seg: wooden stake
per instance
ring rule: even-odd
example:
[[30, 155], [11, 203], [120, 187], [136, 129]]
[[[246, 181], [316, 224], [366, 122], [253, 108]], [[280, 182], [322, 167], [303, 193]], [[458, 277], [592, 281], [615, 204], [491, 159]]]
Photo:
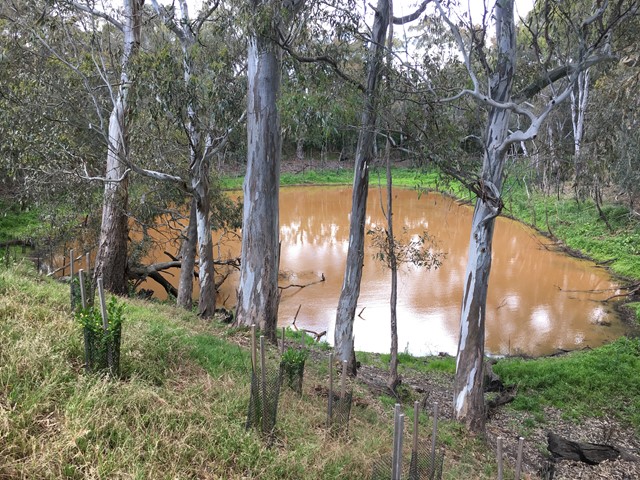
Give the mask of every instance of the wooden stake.
[[301, 347], [304, 349], [306, 345], [306, 334], [304, 330], [302, 330], [301, 333]]
[[252, 323], [251, 330], [251, 352], [252, 370], [255, 375], [257, 365], [256, 352], [256, 325]]
[[88, 274], [90, 275], [91, 270], [90, 261], [90, 252], [87, 252], [86, 255], [86, 269]]
[[266, 367], [264, 337], [264, 335], [260, 335], [260, 351], [261, 381], [262, 403], [262, 429], [263, 433], [266, 433], [266, 416], [267, 412], [266, 397]]
[[281, 354], [284, 354], [285, 348], [285, 327], [282, 327], [282, 339]]
[[330, 426], [332, 421], [333, 397], [333, 353], [329, 353], [329, 388], [328, 397], [327, 420], [327, 426]]
[[106, 335], [108, 328], [108, 323], [107, 310], [104, 290], [102, 277], [97, 279], [98, 291], [102, 317], [103, 321], [103, 328]]
[[431, 459], [430, 468], [430, 477], [435, 472], [436, 450], [437, 439], [438, 419], [438, 403], [436, 402], [434, 403], [433, 422], [432, 443], [431, 448], [431, 452], [430, 461]]
[[346, 389], [347, 366], [348, 363], [346, 359], [342, 362], [341, 383], [341, 399], [345, 399]]
[[522, 463], [523, 450], [523, 446], [524, 438], [519, 436], [516, 465], [515, 480], [520, 480]]
[[69, 250], [70, 264], [70, 276], [71, 282], [73, 281], [74, 273], [74, 250], [72, 249]]
[[401, 405], [396, 403], [394, 413], [394, 430], [393, 443], [392, 466], [392, 471], [391, 480], [399, 480], [402, 472], [402, 444], [403, 430], [404, 414], [401, 413]]
[[84, 273], [83, 269], [80, 269], [78, 273], [79, 275], [79, 279], [81, 298], [81, 304], [83, 309], [87, 309], [87, 298], [85, 289], [84, 278]]
[[501, 436], [497, 437], [497, 452], [498, 472], [498, 480], [503, 480], [503, 440]]
[[415, 400], [414, 405], [414, 412], [413, 435], [413, 439], [412, 452], [417, 455], [418, 451], [418, 445], [419, 409], [419, 402]]
[[[84, 344], [85, 370], [88, 374], [90, 370], [90, 362], [91, 364], [89, 345], [89, 334], [86, 326], [83, 330]], [[85, 289], [84, 284], [84, 273], [81, 268], [79, 271], [79, 277], [82, 309], [85, 310], [87, 307], [87, 301]]]

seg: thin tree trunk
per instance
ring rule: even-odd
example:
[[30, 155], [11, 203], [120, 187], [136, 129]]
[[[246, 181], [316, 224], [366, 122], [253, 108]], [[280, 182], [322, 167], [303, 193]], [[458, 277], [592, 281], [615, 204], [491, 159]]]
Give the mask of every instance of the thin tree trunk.
[[94, 273], [94, 281], [101, 277], [106, 289], [117, 294], [127, 294], [127, 287], [128, 201], [128, 180], [126, 166], [129, 153], [129, 143], [128, 126], [130, 118], [130, 107], [128, 99], [134, 84], [130, 77], [131, 63], [140, 46], [141, 13], [144, 0], [124, 0], [124, 14], [125, 20], [123, 24], [124, 46], [121, 62], [120, 84], [110, 117], [108, 137], [109, 141], [106, 164], [105, 183], [101, 228]]
[[583, 176], [582, 151], [582, 142], [584, 134], [584, 128], [589, 95], [590, 75], [590, 69], [587, 69], [583, 72], [579, 73], [576, 82], [575, 87], [571, 93], [571, 114], [574, 142], [574, 163], [576, 192], [577, 192]]
[[194, 197], [191, 202], [190, 210], [189, 223], [186, 230], [186, 235], [182, 243], [180, 255], [182, 264], [181, 263], [177, 300], [177, 305], [185, 309], [190, 310], [194, 304], [192, 298], [195, 261], [197, 245], [197, 233], [196, 202]]
[[[212, 147], [210, 136], [204, 137], [200, 118], [198, 101], [194, 94], [190, 94], [187, 103], [187, 117], [184, 125], [189, 137], [190, 171], [192, 193], [194, 198], [199, 262], [199, 282], [200, 286], [198, 308], [200, 317], [207, 318], [214, 316], [216, 302], [216, 291], [210, 216], [210, 170], [211, 158], [210, 151]], [[174, 20], [173, 16], [167, 16], [165, 10], [161, 8], [156, 0], [152, 0], [153, 6], [157, 13], [162, 16], [166, 24], [176, 35], [180, 42], [183, 55], [183, 80], [188, 90], [194, 75], [194, 66], [192, 56], [192, 49], [196, 46], [199, 28], [193, 30], [193, 23], [190, 19], [186, 0], [178, 0], [180, 12], [180, 22]]]
[[[390, 312], [390, 326], [391, 334], [390, 357], [390, 369], [388, 382], [388, 386], [391, 391], [395, 392], [400, 380], [398, 373], [398, 342], [397, 319], [397, 279], [398, 273], [396, 251], [396, 246], [394, 237], [393, 220], [393, 187], [391, 171], [391, 160], [390, 156], [391, 144], [388, 136], [385, 147], [387, 194], [387, 239], [389, 247], [389, 264], [391, 275]], [[389, 16], [389, 22], [387, 42], [387, 48], [388, 48], [386, 61], [388, 69], [392, 67], [393, 15], [393, 4], [392, 0], [388, 0]], [[387, 85], [391, 84], [387, 76]]]
[[359, 295], [364, 257], [364, 230], [366, 218], [366, 205], [368, 193], [368, 167], [373, 156], [376, 122], [376, 100], [386, 34], [389, 18], [389, 7], [388, 0], [378, 0], [369, 49], [367, 85], [364, 97], [364, 105], [355, 160], [349, 240], [345, 274], [337, 309], [334, 340], [337, 354], [340, 360], [350, 362], [350, 371], [355, 374], [353, 327], [355, 312]]
[[400, 380], [398, 373], [398, 342], [397, 319], [397, 260], [395, 250], [395, 246], [393, 224], [393, 190], [391, 170], [390, 149], [390, 143], [387, 139], [386, 150], [386, 169], [387, 191], [387, 239], [389, 247], [389, 265], [391, 273], [390, 315], [391, 342], [390, 351], [390, 369], [388, 383], [387, 384], [391, 391], [395, 392]]
[[280, 87], [281, 49], [269, 39], [254, 35], [249, 41], [248, 56], [248, 101], [247, 116], [248, 150], [247, 168], [243, 189], [244, 195], [241, 266], [236, 316], [236, 324], [241, 325], [257, 324], [269, 340], [275, 340], [279, 299], [278, 283], [279, 255], [279, 186], [281, 147], [280, 122], [277, 105]]

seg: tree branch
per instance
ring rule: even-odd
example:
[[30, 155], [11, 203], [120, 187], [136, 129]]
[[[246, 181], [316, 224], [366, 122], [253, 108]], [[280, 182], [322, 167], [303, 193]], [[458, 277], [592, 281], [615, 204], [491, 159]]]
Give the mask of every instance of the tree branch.
[[393, 24], [402, 25], [408, 23], [417, 19], [425, 10], [427, 6], [432, 0], [424, 0], [422, 4], [418, 8], [417, 10], [410, 14], [402, 17], [392, 17]]
[[110, 23], [115, 27], [121, 31], [125, 30], [124, 29], [123, 24], [118, 21], [107, 13], [100, 11], [94, 9], [77, 2], [73, 1], [64, 2], [72, 7], [76, 9], [92, 15], [103, 19]]
[[365, 86], [356, 80], [350, 77], [340, 69], [336, 61], [331, 57], [324, 55], [313, 57], [306, 57], [298, 54], [289, 46], [278, 41], [277, 40], [278, 45], [297, 61], [303, 63], [324, 63], [330, 66], [338, 76], [352, 85], [362, 92], [366, 91]]

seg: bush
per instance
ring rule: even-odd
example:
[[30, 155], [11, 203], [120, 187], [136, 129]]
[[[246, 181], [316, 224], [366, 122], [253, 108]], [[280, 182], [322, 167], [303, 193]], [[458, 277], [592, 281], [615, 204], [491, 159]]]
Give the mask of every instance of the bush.
[[114, 375], [119, 375], [121, 334], [122, 324], [124, 317], [124, 304], [118, 303], [115, 297], [111, 297], [107, 305], [107, 313], [108, 323], [105, 329], [100, 307], [92, 306], [85, 309], [80, 308], [76, 310], [75, 315], [76, 319], [83, 328], [85, 351], [85, 367], [88, 372], [95, 372], [107, 370]]
[[302, 393], [302, 385], [305, 363], [308, 356], [308, 350], [304, 349], [298, 349], [289, 347], [283, 354], [281, 361], [281, 367], [286, 377], [287, 383], [292, 389], [298, 393]]

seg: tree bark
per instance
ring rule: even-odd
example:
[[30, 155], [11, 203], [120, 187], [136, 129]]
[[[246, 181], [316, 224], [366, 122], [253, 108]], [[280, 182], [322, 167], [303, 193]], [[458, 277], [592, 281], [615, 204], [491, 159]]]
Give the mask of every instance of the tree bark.
[[387, 201], [387, 240], [389, 243], [389, 265], [391, 273], [390, 315], [391, 344], [390, 347], [390, 366], [388, 383], [387, 384], [391, 391], [395, 392], [400, 380], [398, 373], [398, 342], [397, 319], [397, 282], [398, 270], [393, 225], [393, 197], [390, 152], [390, 143], [387, 139], [386, 152]]
[[[391, 160], [390, 156], [391, 144], [389, 137], [387, 136], [385, 148], [386, 172], [387, 194], [387, 239], [389, 247], [389, 264], [391, 276], [390, 311], [390, 330], [391, 335], [389, 376], [387, 385], [392, 392], [395, 392], [400, 380], [398, 373], [398, 342], [397, 319], [397, 285], [398, 269], [393, 224], [393, 186], [391, 170]], [[393, 14], [393, 0], [388, 0], [389, 16], [390, 22], [389, 22], [387, 42], [387, 54], [386, 63], [388, 68], [392, 68]], [[387, 76], [387, 85], [390, 83]]]
[[[200, 117], [197, 99], [192, 93], [187, 100], [187, 117], [185, 123], [185, 128], [189, 137], [189, 145], [191, 188], [194, 200], [195, 210], [195, 219], [199, 260], [199, 282], [200, 286], [198, 307], [199, 315], [205, 319], [214, 316], [216, 303], [216, 291], [210, 216], [210, 168], [212, 143], [209, 135], [204, 135]], [[157, 0], [152, 0], [155, 11], [164, 18], [166, 24], [176, 35], [180, 42], [183, 55], [183, 78], [185, 85], [189, 88], [194, 75], [194, 67], [191, 50], [195, 47], [201, 23], [206, 17], [199, 19], [197, 27], [190, 19], [186, 0], [179, 0], [180, 19], [178, 23], [158, 5]], [[193, 272], [192, 267], [189, 274]]]
[[[483, 369], [485, 334], [486, 301], [492, 257], [492, 242], [495, 220], [502, 207], [500, 195], [506, 151], [504, 141], [507, 136], [511, 109], [493, 107], [489, 110], [488, 124], [484, 139], [485, 149], [479, 192], [473, 216], [461, 313], [460, 332], [454, 386], [454, 406], [456, 418], [465, 423], [470, 430], [479, 433], [484, 432], [485, 414], [483, 387]], [[513, 0], [496, 3], [495, 9], [498, 65], [490, 79], [490, 99], [503, 103], [510, 101], [515, 64], [516, 40], [513, 7]]]
[[280, 123], [277, 105], [280, 87], [281, 51], [272, 40], [256, 34], [250, 38], [248, 50], [248, 100], [247, 117], [248, 151], [247, 168], [243, 189], [244, 197], [242, 239], [241, 268], [235, 324], [248, 326], [256, 323], [268, 339], [275, 340], [279, 300], [278, 275], [280, 250], [279, 245], [279, 187], [281, 148]]
[[353, 327], [360, 287], [364, 257], [364, 230], [366, 218], [366, 205], [368, 193], [369, 165], [373, 157], [377, 113], [376, 112], [376, 101], [387, 28], [389, 21], [389, 0], [378, 0], [368, 54], [368, 69], [366, 90], [364, 94], [364, 104], [355, 160], [349, 240], [345, 274], [337, 309], [334, 339], [336, 352], [340, 360], [350, 362], [350, 371], [355, 374]]
[[571, 93], [570, 106], [571, 104], [571, 114], [574, 144], [574, 160], [575, 182], [576, 192], [578, 191], [583, 175], [582, 141], [583, 139], [587, 104], [588, 106], [590, 78], [590, 68], [578, 74], [575, 86]]
[[186, 235], [181, 246], [180, 257], [182, 263], [180, 271], [179, 283], [176, 302], [179, 307], [189, 310], [193, 307], [192, 295], [193, 291], [193, 284], [195, 261], [197, 245], [197, 235], [196, 202], [193, 197], [190, 208], [190, 212], [189, 223], [186, 230]]
[[144, 0], [124, 0], [124, 14], [125, 20], [123, 24], [124, 46], [121, 62], [120, 84], [109, 120], [108, 142], [102, 219], [94, 275], [94, 282], [101, 276], [106, 289], [117, 294], [127, 294], [127, 283], [128, 205], [128, 180], [126, 169], [129, 152], [129, 139], [128, 126], [130, 118], [130, 107], [128, 99], [134, 84], [130, 77], [131, 62], [140, 45], [141, 13]]

